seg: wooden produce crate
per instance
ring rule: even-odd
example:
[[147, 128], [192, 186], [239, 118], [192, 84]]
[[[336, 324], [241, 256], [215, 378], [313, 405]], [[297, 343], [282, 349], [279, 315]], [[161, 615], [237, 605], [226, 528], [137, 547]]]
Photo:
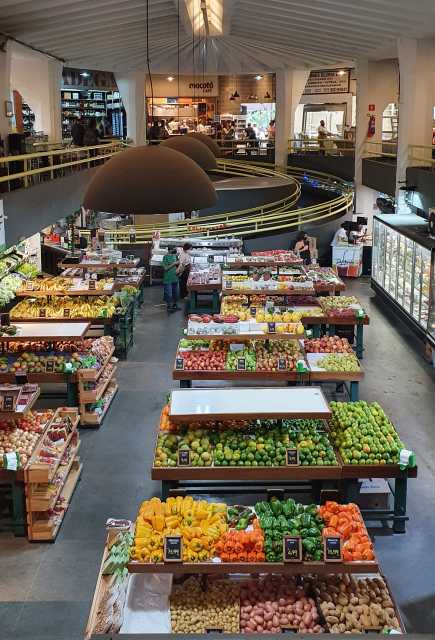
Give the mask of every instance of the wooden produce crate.
[[[107, 378], [102, 382], [97, 385], [95, 389], [91, 390], [84, 390], [83, 385], [84, 379], [80, 379], [80, 384], [79, 397], [80, 405], [84, 404], [97, 402], [102, 397], [110, 382], [113, 378], [117, 371], [117, 367], [113, 364], [112, 370]], [[105, 370], [109, 363], [108, 363], [104, 367]], [[101, 374], [102, 370], [98, 373]], [[99, 374], [98, 381], [100, 378]]]
[[116, 384], [110, 400], [106, 405], [101, 415], [100, 415], [93, 411], [86, 410], [86, 405], [81, 405], [81, 425], [92, 426], [96, 427], [101, 425], [107, 412], [112, 404], [114, 398], [118, 390], [118, 385]]
[[97, 381], [111, 359], [114, 353], [115, 349], [113, 347], [112, 349], [104, 361], [102, 365], [99, 369], [79, 369], [77, 373], [78, 375], [79, 383], [81, 380], [92, 381]]

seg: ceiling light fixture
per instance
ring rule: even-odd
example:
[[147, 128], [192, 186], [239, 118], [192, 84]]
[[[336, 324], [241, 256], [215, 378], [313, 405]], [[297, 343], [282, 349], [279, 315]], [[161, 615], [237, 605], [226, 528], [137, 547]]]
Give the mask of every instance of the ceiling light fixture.
[[255, 80], [259, 81], [260, 80], [264, 77], [261, 75], [256, 75], [255, 78]]
[[235, 99], [235, 98], [234, 94], [231, 94], [229, 99], [230, 101], [234, 101]]
[[168, 76], [167, 79], [169, 82], [173, 82], [174, 78], [173, 76]]
[[90, 73], [85, 71], [86, 72], [82, 72], [81, 71], [80, 76], [85, 77], [85, 78], [90, 76]]
[[341, 76], [345, 75], [346, 72], [343, 70], [339, 70], [338, 73], [339, 76]]

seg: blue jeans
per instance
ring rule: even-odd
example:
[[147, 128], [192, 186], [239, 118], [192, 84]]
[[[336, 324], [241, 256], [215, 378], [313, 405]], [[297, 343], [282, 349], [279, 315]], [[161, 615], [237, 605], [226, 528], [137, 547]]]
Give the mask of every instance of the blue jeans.
[[178, 300], [179, 294], [179, 284], [177, 280], [176, 282], [168, 283], [163, 285], [164, 291], [164, 299], [168, 306], [175, 306]]

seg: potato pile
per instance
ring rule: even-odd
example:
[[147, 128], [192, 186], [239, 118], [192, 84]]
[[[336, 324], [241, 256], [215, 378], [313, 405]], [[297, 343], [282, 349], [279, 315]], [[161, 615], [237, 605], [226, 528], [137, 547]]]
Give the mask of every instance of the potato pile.
[[319, 616], [314, 599], [307, 596], [302, 588], [297, 586], [294, 579], [271, 575], [259, 580], [253, 579], [241, 585], [240, 596], [241, 600], [240, 615], [240, 625], [242, 633], [281, 633], [283, 628], [293, 628], [301, 633], [323, 633], [324, 629], [319, 623]]
[[392, 629], [401, 630], [389, 592], [383, 579], [379, 577], [360, 579], [347, 575], [340, 576], [328, 576], [323, 580], [319, 579], [311, 585], [318, 596], [322, 613], [329, 627], [331, 633], [364, 633], [366, 629], [373, 629], [388, 630]]
[[216, 629], [231, 633], [239, 633], [240, 605], [240, 597], [239, 588], [237, 584], [228, 580], [218, 580], [209, 584], [204, 591], [201, 586], [200, 581], [197, 577], [192, 576], [179, 585], [174, 585], [170, 599], [171, 629], [173, 633], [188, 633], [203, 634], [208, 629]]

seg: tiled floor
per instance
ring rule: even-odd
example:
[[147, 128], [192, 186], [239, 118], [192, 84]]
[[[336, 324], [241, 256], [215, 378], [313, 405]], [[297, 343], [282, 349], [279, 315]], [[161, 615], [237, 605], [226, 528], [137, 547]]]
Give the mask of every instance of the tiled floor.
[[[149, 474], [154, 442], [154, 430], [167, 390], [174, 386], [170, 373], [176, 346], [183, 325], [181, 314], [168, 315], [159, 304], [161, 293], [158, 287], [146, 292], [147, 302], [137, 323], [134, 348], [126, 362], [119, 363], [119, 393], [100, 430], [82, 430], [81, 457], [84, 463], [83, 474], [55, 544], [31, 544], [4, 534], [0, 535], [0, 638], [60, 640], [82, 638], [102, 552], [105, 519], [110, 516], [134, 518], [139, 502], [159, 491], [159, 485], [150, 480]], [[398, 426], [405, 442], [417, 452], [420, 478], [409, 483], [409, 513], [411, 517], [406, 535], [376, 535], [376, 548], [385, 574], [390, 581], [409, 631], [430, 632], [435, 628], [435, 558], [432, 541], [435, 524], [435, 439], [435, 371], [422, 360], [420, 345], [409, 330], [372, 300], [368, 284], [359, 282], [348, 286], [362, 299], [371, 316], [371, 324], [366, 330], [365, 378], [361, 385], [360, 398], [379, 401]]]

